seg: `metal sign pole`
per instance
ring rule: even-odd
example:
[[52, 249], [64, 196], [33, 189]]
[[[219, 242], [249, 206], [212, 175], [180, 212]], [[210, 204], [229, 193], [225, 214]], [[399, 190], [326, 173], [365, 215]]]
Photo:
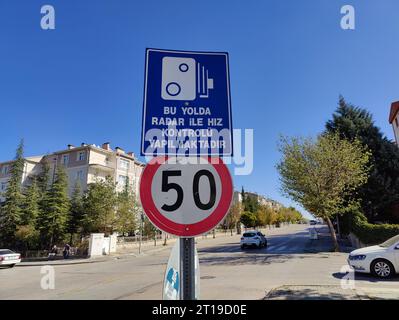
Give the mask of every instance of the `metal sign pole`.
[[195, 300], [195, 238], [180, 238], [180, 278], [181, 290], [180, 292], [181, 296], [181, 300]]

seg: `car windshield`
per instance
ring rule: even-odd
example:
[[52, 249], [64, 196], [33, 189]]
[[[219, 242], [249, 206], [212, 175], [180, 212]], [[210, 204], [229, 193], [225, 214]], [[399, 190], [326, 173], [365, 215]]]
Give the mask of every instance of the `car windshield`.
[[383, 243], [378, 246], [382, 247], [389, 247], [393, 245], [398, 242], [399, 242], [399, 235], [398, 235], [396, 236], [395, 236], [389, 239]]
[[244, 233], [243, 236], [246, 237], [252, 237], [256, 236], [256, 233], [250, 232], [248, 233]]
[[11, 254], [15, 253], [14, 252], [8, 249], [0, 249], [0, 255]]

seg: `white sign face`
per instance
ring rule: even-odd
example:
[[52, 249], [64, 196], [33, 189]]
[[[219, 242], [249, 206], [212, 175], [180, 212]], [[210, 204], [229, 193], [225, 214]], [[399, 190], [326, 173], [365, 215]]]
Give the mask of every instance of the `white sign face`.
[[192, 237], [209, 231], [222, 221], [229, 209], [232, 200], [233, 190], [231, 175], [220, 158], [191, 158], [159, 157], [152, 160], [143, 171], [140, 182], [140, 198], [146, 215], [155, 226], [168, 233], [183, 237]]
[[[181, 224], [193, 224], [205, 219], [209, 216], [220, 201], [221, 189], [221, 181], [214, 167], [210, 164], [180, 164], [173, 160], [171, 165], [169, 160], [159, 168], [154, 176], [151, 191], [155, 204], [161, 213], [166, 216], [173, 222]], [[198, 193], [194, 194], [193, 188], [198, 188]]]
[[[163, 290], [163, 300], [180, 300], [180, 291], [181, 287], [180, 280], [180, 244], [178, 239], [172, 249], [169, 259], [167, 267], [165, 272]], [[199, 269], [199, 264], [198, 253], [195, 247], [195, 299], [198, 300], [199, 299], [200, 285], [199, 276], [200, 278]]]

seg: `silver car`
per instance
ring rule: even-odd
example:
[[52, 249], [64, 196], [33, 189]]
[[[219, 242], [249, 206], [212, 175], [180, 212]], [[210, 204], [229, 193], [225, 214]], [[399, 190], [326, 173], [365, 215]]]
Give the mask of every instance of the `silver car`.
[[8, 249], [0, 249], [0, 267], [3, 266], [5, 266], [11, 268], [15, 266], [15, 264], [20, 263], [21, 261], [21, 256], [20, 254]]

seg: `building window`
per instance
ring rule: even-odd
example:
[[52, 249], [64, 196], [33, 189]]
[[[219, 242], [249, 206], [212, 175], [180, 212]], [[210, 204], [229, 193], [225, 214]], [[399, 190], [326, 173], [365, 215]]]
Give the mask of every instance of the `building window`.
[[81, 161], [85, 160], [85, 153], [86, 155], [85, 151], [80, 151], [77, 155], [77, 161]]
[[1, 172], [4, 176], [5, 175], [9, 173], [9, 165], [4, 165], [2, 168]]
[[395, 117], [395, 123], [397, 128], [399, 126], [398, 121], [397, 117], [396, 119]]
[[1, 192], [5, 192], [7, 188], [7, 182], [2, 182], [0, 186], [0, 190]]
[[63, 155], [63, 164], [64, 166], [68, 165], [69, 161], [69, 155]]
[[119, 168], [122, 169], [128, 170], [129, 168], [129, 160], [124, 159], [120, 159], [119, 164]]
[[118, 178], [118, 184], [121, 186], [126, 186], [128, 179], [128, 177], [123, 175], [119, 175]]
[[76, 179], [79, 180], [81, 180], [82, 182], [83, 178], [83, 170], [78, 170], [80, 171], [77, 171], [76, 175]]

